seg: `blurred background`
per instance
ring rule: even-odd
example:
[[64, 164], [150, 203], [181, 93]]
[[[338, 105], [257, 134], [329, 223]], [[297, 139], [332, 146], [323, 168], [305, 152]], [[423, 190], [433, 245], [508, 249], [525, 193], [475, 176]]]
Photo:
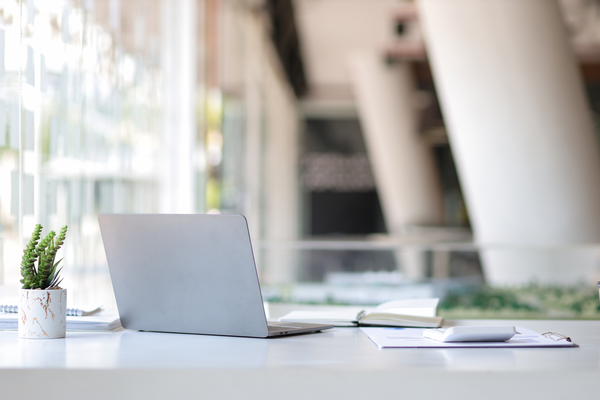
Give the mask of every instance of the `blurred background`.
[[0, 0], [0, 302], [15, 302], [22, 249], [37, 222], [48, 232], [67, 224], [70, 228], [62, 254], [70, 305], [94, 304], [115, 305], [97, 220], [98, 213], [237, 213], [247, 216], [264, 297], [266, 301], [323, 304], [374, 304], [398, 298], [441, 297], [443, 316], [573, 318], [599, 318], [596, 283], [600, 278], [600, 0]]

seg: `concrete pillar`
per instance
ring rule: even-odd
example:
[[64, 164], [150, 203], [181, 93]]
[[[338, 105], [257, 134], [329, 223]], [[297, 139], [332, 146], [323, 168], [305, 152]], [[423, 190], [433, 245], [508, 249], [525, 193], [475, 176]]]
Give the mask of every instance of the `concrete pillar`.
[[[298, 170], [299, 117], [296, 106], [296, 100], [291, 89], [281, 77], [282, 73], [277, 73], [277, 65], [266, 57], [265, 64], [265, 101], [269, 111], [265, 115], [265, 139], [263, 145], [264, 180], [265, 184], [263, 188], [264, 203], [263, 240], [270, 241], [298, 240], [301, 235], [300, 181], [300, 174]], [[266, 249], [268, 255], [265, 259], [266, 277], [270, 283], [292, 283], [298, 280], [299, 256], [290, 249], [278, 249], [274, 247]]]
[[[415, 105], [415, 86], [409, 63], [402, 62], [388, 64], [380, 53], [363, 53], [354, 55], [351, 61], [351, 73], [358, 110], [383, 212], [388, 231], [391, 235], [405, 235], [410, 225], [438, 225], [442, 223], [443, 206], [441, 188], [432, 152], [418, 132], [418, 111]], [[403, 252], [401, 268], [412, 278], [422, 278], [424, 271], [422, 253], [414, 254], [408, 250]]]
[[596, 250], [582, 246], [600, 243], [600, 157], [581, 81], [557, 3], [551, 0], [418, 0], [417, 5], [431, 65], [461, 183], [473, 226], [476, 241], [488, 250], [482, 252], [486, 278], [493, 284], [525, 283], [533, 279], [542, 282], [565, 283], [591, 279], [597, 262]]

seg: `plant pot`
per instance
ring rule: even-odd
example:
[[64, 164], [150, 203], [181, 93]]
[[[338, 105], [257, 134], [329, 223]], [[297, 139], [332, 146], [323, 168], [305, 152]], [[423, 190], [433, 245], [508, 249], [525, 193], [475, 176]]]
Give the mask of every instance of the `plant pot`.
[[19, 313], [18, 330], [20, 338], [64, 338], [66, 333], [67, 289], [43, 290], [36, 290], [20, 289]]

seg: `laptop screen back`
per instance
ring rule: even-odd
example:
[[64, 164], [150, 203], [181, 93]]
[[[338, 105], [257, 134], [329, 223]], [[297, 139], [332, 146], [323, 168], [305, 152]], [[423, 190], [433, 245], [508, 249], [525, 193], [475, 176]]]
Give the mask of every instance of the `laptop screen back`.
[[164, 214], [100, 214], [99, 220], [109, 268], [122, 325], [128, 329], [170, 332], [260, 337], [266, 337], [268, 329], [246, 220], [242, 215]]

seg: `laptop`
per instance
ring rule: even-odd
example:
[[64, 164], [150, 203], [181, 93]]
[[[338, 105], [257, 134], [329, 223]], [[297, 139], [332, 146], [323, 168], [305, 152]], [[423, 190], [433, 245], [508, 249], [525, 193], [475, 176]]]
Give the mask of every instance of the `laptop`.
[[265, 338], [316, 332], [334, 327], [329, 325], [284, 322], [286, 323], [267, 322], [246, 219], [241, 215], [163, 214], [101, 214], [98, 219], [122, 326], [127, 329], [164, 332]]

